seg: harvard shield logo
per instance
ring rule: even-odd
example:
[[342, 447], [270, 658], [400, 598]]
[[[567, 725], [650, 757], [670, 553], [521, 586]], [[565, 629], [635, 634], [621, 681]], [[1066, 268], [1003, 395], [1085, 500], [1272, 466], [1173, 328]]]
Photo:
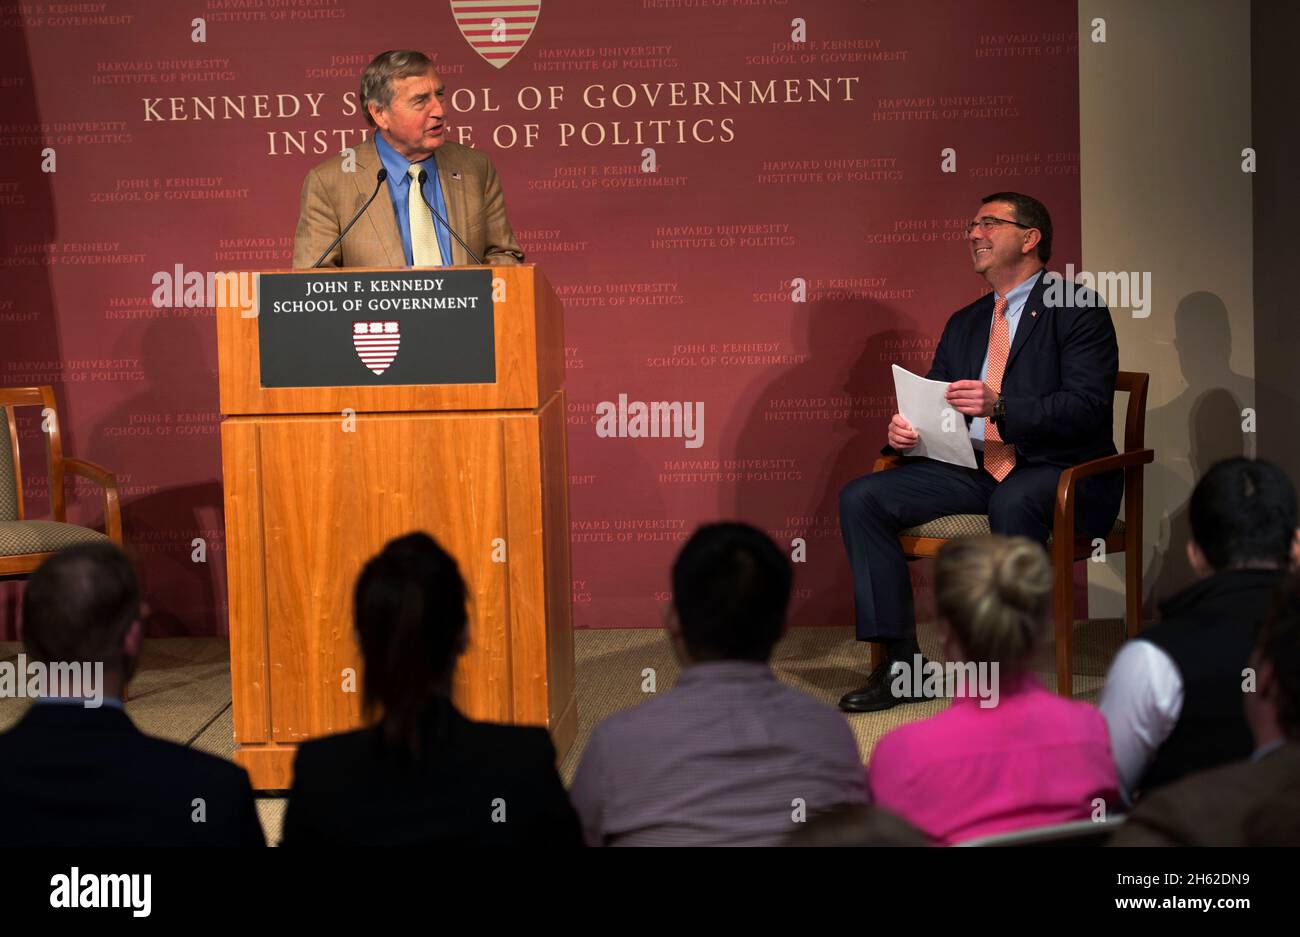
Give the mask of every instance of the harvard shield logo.
[[497, 68], [502, 68], [516, 56], [530, 38], [540, 14], [541, 0], [449, 0], [458, 29], [470, 45], [483, 59]]
[[400, 324], [395, 321], [359, 321], [353, 323], [353, 345], [362, 362], [376, 375], [381, 375], [392, 363], [397, 355], [400, 344]]

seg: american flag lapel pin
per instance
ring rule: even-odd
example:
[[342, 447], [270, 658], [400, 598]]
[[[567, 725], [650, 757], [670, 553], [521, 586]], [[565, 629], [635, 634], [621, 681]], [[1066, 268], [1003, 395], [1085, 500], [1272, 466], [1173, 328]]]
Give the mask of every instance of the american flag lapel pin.
[[461, 180], [461, 173], [457, 171], [453, 171], [451, 174], [451, 178], [454, 180]]

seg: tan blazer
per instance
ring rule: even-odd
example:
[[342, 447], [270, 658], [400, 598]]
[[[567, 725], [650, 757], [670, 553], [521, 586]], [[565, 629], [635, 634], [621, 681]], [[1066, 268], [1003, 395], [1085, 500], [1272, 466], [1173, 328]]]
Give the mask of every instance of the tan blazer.
[[1201, 846], [1300, 845], [1300, 756], [1300, 741], [1291, 741], [1257, 760], [1232, 763], [1192, 775], [1160, 788], [1141, 800], [1108, 844], [1115, 846]]
[[[450, 225], [487, 264], [519, 264], [525, 257], [513, 234], [507, 215], [500, 181], [490, 159], [482, 153], [447, 140], [436, 150], [436, 161]], [[375, 189], [377, 173], [382, 164], [373, 141], [368, 139], [356, 148], [355, 172], [344, 172], [342, 157], [334, 156], [310, 170], [303, 184], [294, 247], [293, 268], [310, 268]], [[402, 267], [406, 261], [387, 181], [372, 203], [320, 266], [324, 267]], [[451, 263], [457, 266], [474, 263], [453, 237]]]

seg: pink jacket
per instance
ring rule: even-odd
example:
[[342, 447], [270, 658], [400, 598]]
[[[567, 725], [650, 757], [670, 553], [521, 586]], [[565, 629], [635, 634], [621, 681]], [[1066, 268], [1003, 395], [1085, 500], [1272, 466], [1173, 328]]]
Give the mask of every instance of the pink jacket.
[[893, 730], [876, 744], [866, 774], [872, 799], [944, 844], [1020, 829], [1086, 819], [1094, 816], [1096, 798], [1104, 800], [1109, 807], [1119, 804], [1118, 780], [1104, 717], [1090, 704], [1063, 699], [1048, 690], [1032, 674], [1002, 688], [997, 706], [982, 709], [977, 698], [956, 699], [943, 713]]

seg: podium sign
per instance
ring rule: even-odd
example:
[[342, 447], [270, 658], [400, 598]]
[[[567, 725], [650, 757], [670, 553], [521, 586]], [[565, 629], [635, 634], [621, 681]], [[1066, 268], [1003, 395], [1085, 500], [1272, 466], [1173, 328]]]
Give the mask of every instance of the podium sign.
[[259, 277], [258, 317], [262, 387], [309, 387], [494, 383], [496, 378], [492, 275], [487, 269], [445, 269], [435, 270], [354, 271], [328, 276], [310, 273], [265, 274]]

